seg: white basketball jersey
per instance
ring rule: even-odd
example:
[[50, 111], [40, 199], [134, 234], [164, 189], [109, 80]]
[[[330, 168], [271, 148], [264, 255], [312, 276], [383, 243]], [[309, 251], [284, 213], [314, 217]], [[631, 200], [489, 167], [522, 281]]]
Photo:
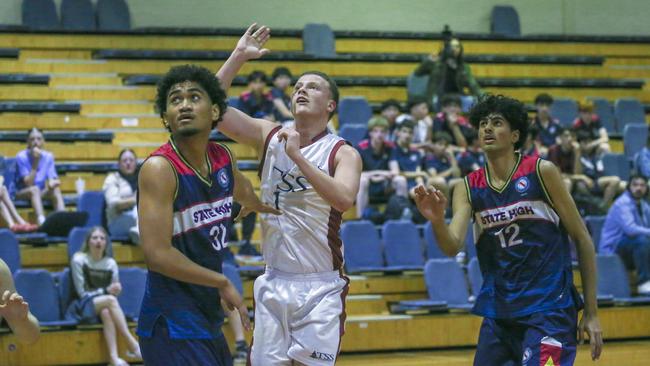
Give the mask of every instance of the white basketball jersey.
[[[339, 230], [342, 214], [327, 203], [315, 190], [293, 161], [285, 154], [284, 143], [277, 140], [278, 127], [267, 136], [261, 175], [261, 197], [263, 202], [279, 209], [283, 215], [261, 214], [263, 256], [267, 266], [289, 273], [309, 273], [333, 271], [341, 269], [343, 264], [343, 249], [339, 234]], [[301, 152], [309, 162], [328, 175], [334, 176], [334, 158], [338, 149], [346, 142], [341, 138], [326, 131], [314, 139], [312, 143], [301, 148]]]

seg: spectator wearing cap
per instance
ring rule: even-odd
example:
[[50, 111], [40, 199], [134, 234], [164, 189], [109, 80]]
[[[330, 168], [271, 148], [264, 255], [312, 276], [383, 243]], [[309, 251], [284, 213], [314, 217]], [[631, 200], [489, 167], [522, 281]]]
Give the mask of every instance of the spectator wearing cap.
[[286, 92], [287, 88], [291, 85], [292, 79], [292, 73], [285, 67], [277, 67], [272, 74], [272, 80], [273, 86], [271, 90], [271, 94], [273, 101], [273, 114], [276, 121], [282, 123], [293, 120], [293, 116], [291, 112], [291, 97]]
[[386, 202], [391, 194], [395, 193], [402, 196], [406, 197], [406, 179], [402, 176], [393, 174], [389, 168], [389, 160], [392, 154], [394, 148], [394, 144], [386, 139], [389, 127], [389, 122], [383, 117], [380, 116], [371, 118], [368, 122], [368, 131], [369, 139], [363, 140], [356, 147], [359, 152], [362, 159], [363, 169], [360, 180], [360, 185], [356, 202], [357, 213], [358, 217], [363, 217], [363, 213], [370, 202]]
[[590, 144], [584, 148], [589, 152], [594, 152], [599, 155], [611, 151], [609, 143], [609, 137], [607, 131], [603, 126], [598, 115], [593, 112], [594, 106], [592, 101], [582, 101], [579, 106], [579, 116], [573, 121], [573, 128], [576, 132], [580, 131], [584, 131], [589, 134]]
[[463, 148], [467, 147], [467, 136], [473, 129], [466, 118], [461, 113], [461, 100], [459, 95], [450, 94], [444, 96], [441, 101], [442, 111], [437, 113], [433, 121], [432, 131], [434, 135], [443, 132], [449, 135], [451, 138], [450, 144], [459, 147]]
[[558, 137], [562, 130], [562, 128], [558, 120], [553, 118], [550, 113], [550, 108], [553, 103], [553, 99], [551, 95], [543, 93], [536, 96], [535, 101], [535, 105], [537, 113], [533, 121], [532, 125], [536, 126], [539, 132], [538, 139], [540, 143], [539, 148], [541, 156], [546, 156], [550, 147], [558, 143]]
[[393, 99], [389, 99], [381, 103], [380, 110], [380, 115], [385, 118], [388, 122], [388, 136], [387, 138], [391, 141], [395, 141], [394, 133], [397, 125], [397, 119], [401, 113], [401, 105], [397, 100]]
[[265, 73], [256, 69], [247, 77], [248, 90], [242, 93], [239, 98], [239, 104], [241, 107], [241, 111], [252, 117], [271, 120], [274, 120], [273, 111], [273, 98], [270, 92], [266, 92], [265, 89], [267, 81], [267, 77]]

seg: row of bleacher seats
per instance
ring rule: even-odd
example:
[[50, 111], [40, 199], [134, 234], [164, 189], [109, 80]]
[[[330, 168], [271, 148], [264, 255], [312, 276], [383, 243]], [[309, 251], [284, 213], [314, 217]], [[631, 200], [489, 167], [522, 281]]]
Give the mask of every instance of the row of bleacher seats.
[[91, 0], [62, 0], [60, 8], [60, 20], [53, 0], [23, 0], [22, 7], [22, 17], [23, 25], [33, 30], [60, 30], [83, 31], [101, 30], [106, 31], [128, 30], [131, 28], [129, 10], [125, 0], [98, 0], [95, 8]]

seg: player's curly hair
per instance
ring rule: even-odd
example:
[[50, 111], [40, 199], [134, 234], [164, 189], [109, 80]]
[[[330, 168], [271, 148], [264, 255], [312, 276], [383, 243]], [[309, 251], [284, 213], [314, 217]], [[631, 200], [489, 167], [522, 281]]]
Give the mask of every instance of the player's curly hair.
[[[172, 67], [157, 84], [156, 108], [162, 119], [167, 107], [167, 96], [171, 88], [177, 84], [188, 81], [197, 83], [205, 90], [213, 105], [216, 104], [219, 109], [219, 115], [217, 119], [213, 121], [212, 128], [216, 127], [218, 123], [222, 118], [227, 108], [226, 100], [227, 96], [225, 92], [221, 87], [218, 79], [214, 73], [202, 66], [188, 64]], [[166, 126], [167, 130], [171, 132], [170, 128]]]
[[478, 130], [480, 121], [492, 114], [500, 114], [509, 124], [512, 131], [519, 130], [519, 139], [514, 145], [514, 150], [519, 150], [526, 140], [529, 122], [526, 108], [524, 104], [518, 100], [501, 95], [486, 94], [480, 97], [478, 102], [470, 109], [469, 118], [471, 125]]

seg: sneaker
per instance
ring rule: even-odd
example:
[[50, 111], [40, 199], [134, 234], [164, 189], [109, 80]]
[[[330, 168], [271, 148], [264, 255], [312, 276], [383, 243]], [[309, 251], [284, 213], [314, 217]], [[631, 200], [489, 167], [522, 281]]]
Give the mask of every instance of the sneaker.
[[643, 283], [638, 286], [637, 291], [639, 294], [648, 295], [650, 295], [650, 280]]
[[238, 255], [256, 256], [260, 256], [261, 255], [259, 251], [247, 240], [243, 240], [238, 252]]
[[240, 341], [238, 342], [237, 343], [236, 350], [234, 355], [233, 360], [236, 363], [243, 363], [247, 362], [248, 354], [248, 347], [245, 341]]

